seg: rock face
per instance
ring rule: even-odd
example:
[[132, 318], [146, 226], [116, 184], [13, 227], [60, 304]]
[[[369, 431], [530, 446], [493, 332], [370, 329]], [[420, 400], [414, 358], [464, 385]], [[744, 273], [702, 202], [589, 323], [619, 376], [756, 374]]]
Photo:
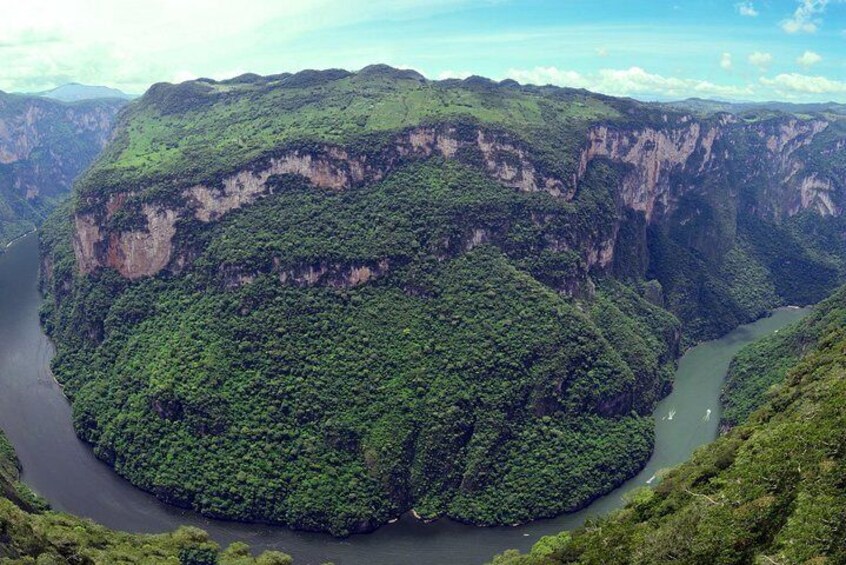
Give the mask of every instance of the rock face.
[[94, 159], [110, 138], [116, 115], [125, 102], [113, 100], [85, 102], [71, 105], [45, 99], [0, 93], [0, 200], [5, 200], [14, 213], [0, 216], [0, 236], [4, 234], [3, 224], [28, 223], [35, 226], [51, 206], [54, 200], [69, 192], [72, 182]]
[[[729, 186], [728, 196], [733, 207], [748, 206], [747, 212], [778, 221], [810, 208], [821, 215], [836, 216], [843, 210], [842, 180], [810, 166], [804, 151], [830, 124], [822, 119], [802, 120], [788, 116], [750, 124], [728, 113], [706, 118], [666, 115], [654, 125], [638, 127], [603, 122], [588, 128], [570, 175], [548, 173], [525, 144], [513, 136], [488, 127], [446, 124], [414, 127], [397, 134], [377, 149], [360, 151], [329, 144], [284, 147], [220, 178], [220, 182], [179, 187], [179, 180], [173, 180], [178, 202], [139, 204], [135, 197], [144, 187], [113, 194], [102, 205], [95, 202], [76, 216], [75, 250], [80, 270], [86, 273], [102, 267], [112, 268], [131, 279], [155, 275], [170, 265], [185, 266], [185, 257], [178, 257], [173, 242], [180, 219], [212, 222], [271, 193], [271, 177], [295, 174], [321, 190], [344, 191], [382, 180], [403, 163], [433, 157], [471, 161], [502, 184], [524, 192], [543, 191], [566, 202], [574, 199], [585, 176], [594, 163], [603, 161], [621, 169], [620, 180], [614, 188], [618, 205], [618, 222], [608, 233], [598, 233], [588, 241], [577, 242], [577, 250], [589, 268], [608, 269], [614, 262], [620, 220], [626, 211], [642, 216], [647, 224], [662, 224], [674, 215], [681, 200], [692, 193], [707, 199], [718, 197], [708, 193], [715, 178]], [[130, 207], [142, 221], [135, 229], [110, 228], [114, 215]], [[26, 151], [26, 143], [9, 144], [6, 153]], [[826, 149], [837, 154], [845, 151], [841, 139]], [[757, 192], [750, 198], [738, 197], [749, 186]], [[552, 243], [553, 248], [573, 249], [573, 243]], [[470, 248], [485, 240], [482, 234], [468, 242]]]
[[459, 158], [462, 151], [476, 151], [480, 156], [489, 175], [504, 184], [525, 192], [545, 191], [557, 197], [572, 198], [572, 187], [567, 188], [563, 181], [541, 172], [524, 147], [507, 136], [479, 128], [472, 129], [443, 126], [411, 129], [399, 135], [378, 154], [356, 154], [336, 146], [323, 145], [307, 150], [298, 148], [285, 150], [225, 177], [218, 186], [194, 185], [182, 190], [183, 204], [176, 208], [144, 206], [142, 212], [146, 220], [144, 229], [107, 234], [98, 227], [106, 223], [131, 200], [132, 193], [112, 194], [104, 208], [105, 215], [99, 218], [97, 213], [78, 214], [75, 219], [77, 227], [74, 245], [80, 268], [85, 273], [100, 267], [111, 267], [130, 279], [154, 275], [167, 266], [173, 257], [172, 241], [176, 222], [180, 217], [192, 217], [202, 222], [211, 222], [270, 193], [269, 179], [274, 176], [288, 174], [300, 176], [316, 187], [333, 190], [347, 190], [381, 180], [404, 161], [437, 157], [449, 159]]
[[[44, 165], [33, 163], [33, 153], [37, 150], [46, 151], [54, 159], [59, 177], [52, 180], [60, 186], [40, 186], [33, 183], [34, 178], [20, 178], [20, 186], [31, 198], [45, 191], [49, 193], [68, 188], [74, 177], [81, 172], [79, 164], [84, 168], [90, 161], [89, 155], [98, 153], [109, 139], [116, 114], [123, 103], [113, 101], [97, 102], [75, 105], [67, 105], [42, 99], [0, 95], [0, 165], [15, 165], [32, 170]], [[68, 154], [69, 149], [56, 142], [55, 130], [61, 127], [69, 129], [73, 136], [89, 147], [84, 147], [86, 155]]]
[[739, 124], [732, 116], [725, 116], [717, 123], [702, 123], [690, 120], [685, 125], [658, 129], [617, 129], [604, 125], [592, 128], [588, 136], [587, 147], [581, 152], [578, 171], [575, 178], [577, 184], [593, 159], [602, 158], [625, 165], [627, 170], [618, 189], [623, 204], [629, 209], [644, 213], [647, 221], [670, 214], [679, 197], [685, 192], [696, 188], [696, 184], [679, 182], [679, 176], [695, 181], [700, 174], [724, 174], [728, 168], [739, 166], [741, 157], [732, 148], [737, 137], [752, 136], [758, 140], [754, 150], [764, 160], [750, 168], [743, 180], [749, 182], [763, 180], [769, 193], [779, 193], [779, 199], [769, 202], [771, 215], [781, 217], [793, 215], [804, 209], [814, 209], [824, 215], [839, 215], [841, 208], [832, 201], [834, 187], [831, 180], [820, 178], [816, 172], [807, 171], [803, 159], [795, 154], [799, 149], [806, 146], [829, 125], [823, 120], [800, 121], [794, 118], [785, 119], [776, 126], [750, 126]]
[[601, 157], [629, 166], [620, 188], [620, 196], [625, 206], [633, 210], [643, 212], [647, 220], [651, 220], [657, 208], [665, 210], [669, 207], [673, 189], [672, 178], [673, 173], [696, 165], [692, 162], [694, 154], [698, 153], [698, 166], [701, 171], [709, 162], [714, 142], [719, 132], [718, 127], [708, 127], [694, 122], [684, 127], [665, 130], [646, 129], [640, 130], [615, 130], [603, 125], [592, 129], [589, 134], [587, 146], [580, 155], [577, 180], [583, 176], [590, 162]]

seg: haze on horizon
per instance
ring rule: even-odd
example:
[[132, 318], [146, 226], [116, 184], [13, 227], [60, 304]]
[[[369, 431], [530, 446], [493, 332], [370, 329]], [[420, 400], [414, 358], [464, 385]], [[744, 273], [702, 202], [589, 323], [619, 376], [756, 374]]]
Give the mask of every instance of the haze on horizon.
[[235, 3], [222, 0], [114, 0], [20, 1], [0, 0], [0, 58], [0, 91], [38, 92], [71, 82], [115, 87], [130, 93], [141, 93], [156, 81], [178, 82], [201, 76], [222, 79], [248, 72], [270, 74], [312, 68], [343, 68], [354, 70], [376, 62], [414, 69], [431, 78], [461, 78], [473, 74], [528, 83], [578, 87], [613, 95], [650, 99], [710, 98], [728, 100], [812, 102], [846, 101], [846, 0], [691, 0], [636, 2], [624, 0], [379, 0], [247, 0]]

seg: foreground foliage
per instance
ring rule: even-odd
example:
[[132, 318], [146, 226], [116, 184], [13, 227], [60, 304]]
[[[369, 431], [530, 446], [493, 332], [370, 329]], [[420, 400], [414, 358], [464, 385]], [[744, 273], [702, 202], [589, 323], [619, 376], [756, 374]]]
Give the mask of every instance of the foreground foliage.
[[266, 552], [255, 559], [245, 544], [235, 543], [223, 551], [200, 529], [185, 527], [171, 534], [155, 535], [137, 535], [111, 531], [90, 521], [46, 510], [43, 503], [19, 482], [18, 464], [11, 447], [5, 437], [0, 434], [0, 564], [77, 565], [148, 564], [201, 565], [291, 565], [293, 560], [281, 552]]

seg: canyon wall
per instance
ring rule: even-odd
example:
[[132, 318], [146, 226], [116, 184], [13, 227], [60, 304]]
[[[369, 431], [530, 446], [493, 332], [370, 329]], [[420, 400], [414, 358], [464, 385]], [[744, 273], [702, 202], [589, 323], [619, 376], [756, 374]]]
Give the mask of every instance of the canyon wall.
[[[151, 276], [168, 267], [175, 258], [173, 240], [181, 217], [209, 223], [272, 192], [271, 176], [289, 174], [300, 176], [318, 188], [342, 191], [379, 181], [408, 160], [436, 157], [480, 162], [489, 177], [513, 189], [527, 192], [544, 191], [557, 198], [573, 201], [590, 166], [599, 159], [621, 168], [621, 179], [615, 190], [621, 214], [626, 209], [642, 214], [648, 224], [669, 221], [681, 198], [691, 192], [707, 192], [705, 178], [726, 177], [735, 194], [745, 186], [761, 186], [759, 198], [751, 212], [777, 220], [810, 208], [822, 215], [839, 215], [842, 210], [841, 181], [809, 168], [801, 153], [829, 124], [823, 120], [801, 120], [787, 116], [775, 122], [747, 124], [728, 114], [705, 121], [686, 117], [662, 128], [600, 125], [590, 128], [578, 157], [576, 170], [568, 180], [545, 172], [526, 145], [508, 135], [479, 127], [471, 128], [446, 125], [413, 128], [399, 134], [375, 153], [359, 153], [331, 144], [281, 150], [224, 177], [218, 184], [198, 184], [182, 188], [179, 205], [135, 202], [132, 191], [112, 195], [93, 211], [76, 214], [74, 247], [80, 269], [86, 273], [102, 267], [113, 268], [129, 279]], [[575, 243], [588, 268], [607, 268], [613, 261], [617, 227], [594, 240]], [[144, 227], [129, 230], [109, 229], [111, 218], [126, 206], [139, 206]], [[557, 242], [560, 248], [573, 248], [574, 242]], [[844, 152], [842, 144], [830, 150]], [[301, 277], [292, 273], [290, 281]]]
[[55, 203], [70, 191], [74, 179], [85, 170], [101, 151], [110, 138], [117, 113], [126, 102], [114, 100], [92, 101], [70, 104], [35, 97], [0, 94], [0, 241], [12, 238], [36, 226]]

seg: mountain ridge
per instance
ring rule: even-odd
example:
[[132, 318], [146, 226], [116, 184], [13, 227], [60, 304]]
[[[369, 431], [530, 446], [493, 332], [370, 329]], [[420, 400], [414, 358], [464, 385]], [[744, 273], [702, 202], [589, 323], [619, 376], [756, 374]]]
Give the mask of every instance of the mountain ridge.
[[579, 508], [637, 472], [652, 451], [651, 408], [672, 387], [672, 369], [680, 348], [727, 331], [779, 305], [816, 303], [843, 281], [846, 259], [842, 243], [844, 124], [837, 116], [716, 112], [707, 116], [569, 89], [528, 87], [476, 78], [459, 81], [428, 81], [413, 73], [375, 65], [356, 73], [334, 70], [155, 85], [121, 115], [112, 144], [78, 182], [73, 199], [44, 233], [45, 324], [60, 349], [53, 368], [73, 400], [76, 430], [117, 471], [161, 498], [211, 515], [276, 522], [343, 535], [372, 529], [412, 508], [425, 518], [445, 516], [476, 524], [511, 524]]
[[70, 192], [72, 182], [94, 159], [110, 137], [113, 122], [124, 101], [83, 101], [71, 105], [47, 99], [17, 94], [0, 94], [0, 242], [3, 246], [13, 239], [35, 228], [62, 198]]

